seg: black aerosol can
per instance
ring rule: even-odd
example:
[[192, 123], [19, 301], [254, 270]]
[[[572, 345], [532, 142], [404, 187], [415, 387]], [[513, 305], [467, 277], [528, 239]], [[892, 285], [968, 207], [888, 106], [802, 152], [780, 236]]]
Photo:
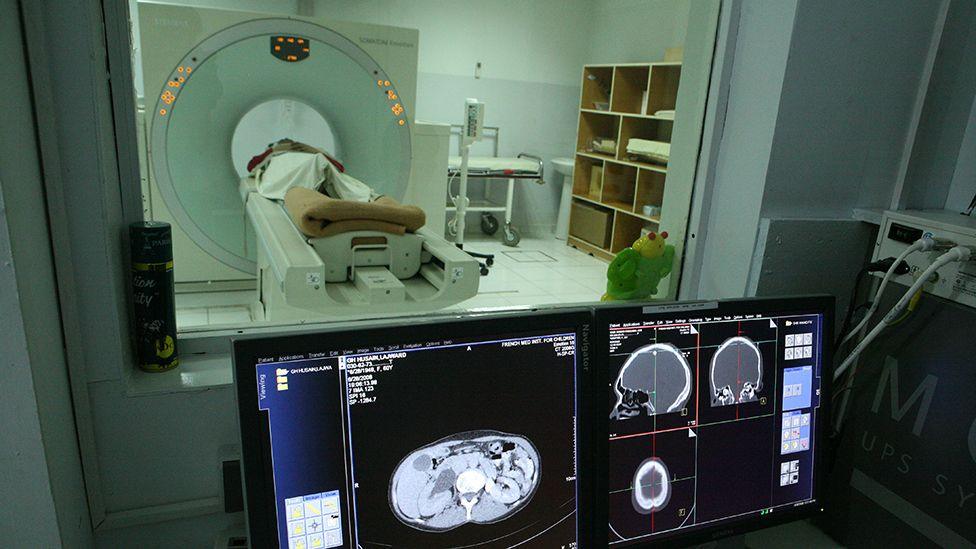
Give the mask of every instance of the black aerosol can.
[[130, 240], [132, 281], [137, 359], [139, 368], [148, 372], [161, 372], [170, 370], [179, 365], [177, 349], [177, 330], [175, 314], [175, 297], [171, 227], [168, 223], [147, 221], [132, 223], [129, 230]]

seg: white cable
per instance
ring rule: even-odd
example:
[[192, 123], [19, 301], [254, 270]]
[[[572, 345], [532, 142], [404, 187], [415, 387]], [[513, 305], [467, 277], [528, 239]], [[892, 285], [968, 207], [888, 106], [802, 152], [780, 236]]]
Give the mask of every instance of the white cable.
[[[916, 241], [902, 252], [894, 261], [885, 274], [868, 310], [865, 314], [860, 322], [847, 334], [837, 347], [838, 351], [846, 343], [856, 336], [867, 324], [879, 306], [880, 299], [888, 283], [893, 277], [895, 272], [904, 260], [910, 255], [918, 251], [927, 251], [935, 248], [935, 241], [930, 237], [924, 236]], [[854, 303], [849, 306], [855, 306]]]
[[838, 380], [856, 360], [860, 354], [885, 328], [899, 318], [913, 297], [929, 280], [938, 270], [947, 264], [953, 262], [967, 261], [972, 258], [973, 252], [970, 248], [962, 246], [956, 246], [936, 259], [918, 278], [915, 282], [876, 326], [867, 334], [838, 368], [834, 372], [833, 380]]

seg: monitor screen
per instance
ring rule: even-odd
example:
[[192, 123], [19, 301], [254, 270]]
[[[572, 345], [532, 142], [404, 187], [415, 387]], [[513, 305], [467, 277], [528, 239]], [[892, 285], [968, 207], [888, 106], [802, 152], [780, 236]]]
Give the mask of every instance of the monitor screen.
[[497, 318], [434, 320], [409, 319], [384, 327], [236, 341], [234, 346], [241, 424], [248, 521], [252, 546], [278, 546], [289, 549], [343, 547], [576, 547], [577, 539], [576, 388], [584, 362], [580, 342], [592, 316], [587, 310]]
[[607, 535], [611, 546], [637, 546], [670, 538], [717, 537], [772, 524], [775, 519], [795, 518], [821, 509], [819, 458], [823, 446], [820, 433], [826, 425], [823, 366], [828, 363], [833, 298], [802, 298], [781, 300], [751, 300], [638, 307], [606, 307], [596, 311], [597, 348], [608, 371], [595, 373], [605, 384], [608, 403], [601, 421], [607, 441], [600, 457], [608, 472], [597, 489], [606, 496]]

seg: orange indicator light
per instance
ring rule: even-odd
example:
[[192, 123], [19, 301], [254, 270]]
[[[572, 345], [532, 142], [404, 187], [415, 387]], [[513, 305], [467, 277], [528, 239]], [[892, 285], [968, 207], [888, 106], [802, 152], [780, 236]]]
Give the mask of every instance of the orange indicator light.
[[294, 43], [295, 41], [295, 39], [293, 38], [289, 38], [286, 40], [290, 43]]
[[185, 82], [185, 78], [181, 76], [176, 80], [180, 83], [181, 83]]
[[303, 52], [308, 52], [310, 51], [308, 47], [304, 47], [306, 48], [303, 48]]
[[185, 72], [188, 74], [193, 70], [192, 67], [186, 67]]
[[304, 42], [304, 40], [302, 39], [298, 39], [298, 44], [303, 44]]
[[279, 42], [284, 42], [284, 38], [282, 37], [278, 37], [277, 40]]
[[182, 66], [181, 66], [177, 68], [177, 72], [183, 73], [182, 72], [184, 71], [184, 67]]
[[387, 90], [388, 99], [393, 100], [397, 99], [397, 95], [391, 90]]
[[383, 81], [382, 80], [378, 80], [377, 83], [377, 85], [381, 87], [383, 85]]
[[383, 85], [388, 87], [392, 84], [391, 83], [389, 80], [385, 80], [383, 83]]
[[167, 114], [167, 110], [164, 108], [162, 109], [160, 109], [159, 114], [161, 115], [165, 115]]
[[281, 46], [279, 45], [275, 45], [274, 47], [274, 51], [279, 51], [281, 50]]
[[399, 119], [398, 121], [398, 125], [403, 126], [405, 125], [405, 120], [403, 119]]

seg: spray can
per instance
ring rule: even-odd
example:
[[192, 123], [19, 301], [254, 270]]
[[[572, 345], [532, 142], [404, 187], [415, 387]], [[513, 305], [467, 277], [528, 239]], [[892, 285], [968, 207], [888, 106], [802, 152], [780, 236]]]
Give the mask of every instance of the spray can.
[[165, 372], [179, 365], [175, 311], [175, 296], [171, 226], [167, 223], [147, 221], [131, 224], [129, 229], [131, 256], [131, 266], [137, 361], [139, 368], [148, 372]]

